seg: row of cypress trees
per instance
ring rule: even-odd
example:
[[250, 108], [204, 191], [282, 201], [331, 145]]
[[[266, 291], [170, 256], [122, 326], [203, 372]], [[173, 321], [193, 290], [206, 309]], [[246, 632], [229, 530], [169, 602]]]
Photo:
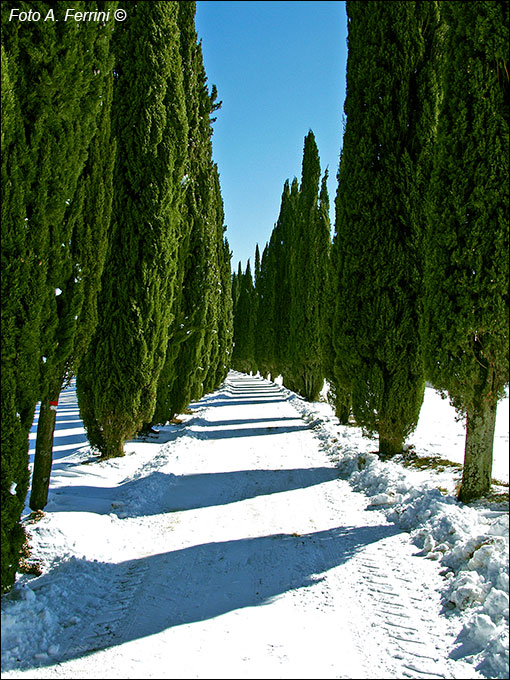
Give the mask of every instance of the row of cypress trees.
[[[112, 26], [105, 22], [80, 24], [51, 21], [22, 23], [9, 20], [11, 9], [34, 10], [45, 16], [55, 3], [38, 2], [31, 4], [6, 2], [2, 4], [2, 360], [1, 503], [2, 512], [1, 571], [2, 591], [12, 583], [25, 535], [19, 521], [28, 488], [28, 437], [37, 401], [42, 399], [42, 429], [52, 433], [50, 400], [55, 401], [55, 383], [82, 350], [92, 327], [88, 325], [98, 288], [104, 249], [104, 233], [108, 220], [108, 169], [92, 166], [95, 153], [107, 164], [101, 145], [107, 141], [112, 67], [110, 48]], [[113, 10], [117, 3], [98, 3], [101, 11]], [[85, 10], [85, 2], [77, 2], [76, 10]], [[97, 210], [88, 200], [97, 201]]]
[[508, 156], [508, 2], [388, 2], [348, 0], [348, 50], [345, 130], [338, 174], [333, 241], [328, 239], [326, 182], [318, 192], [317, 155], [311, 132], [305, 140], [302, 182], [285, 183], [279, 217], [252, 281], [250, 268], [234, 273], [234, 368], [282, 376], [284, 385], [313, 400], [327, 378], [339, 421], [347, 424], [350, 414], [367, 435], [378, 435], [380, 456], [401, 453], [405, 440], [417, 426], [426, 380], [448, 397], [467, 423], [464, 471], [458, 498], [466, 502], [490, 491], [496, 407], [508, 384]]
[[304, 141], [301, 183], [295, 178], [291, 184], [287, 179], [284, 186], [279, 217], [261, 258], [257, 245], [253, 278], [249, 261], [244, 274], [239, 263], [238, 271], [233, 274], [234, 326], [234, 346], [231, 367], [242, 372], [260, 370], [265, 374], [282, 375], [287, 386], [311, 400], [317, 398], [323, 386], [320, 334], [323, 311], [324, 278], [327, 270], [326, 264], [330, 247], [329, 201], [327, 193], [327, 170], [321, 179], [320, 159], [313, 131], [309, 131]]
[[[229, 367], [233, 330], [229, 247], [226, 240], [218, 170], [212, 159], [212, 114], [218, 107], [216, 88], [209, 89], [195, 29], [195, 2], [132, 2], [125, 23], [115, 24], [110, 18], [118, 2], [99, 2], [96, 9], [105, 15], [97, 22], [9, 22], [11, 8], [64, 15], [68, 3], [2, 3], [2, 441], [1, 496], [2, 518], [2, 592], [12, 585], [19, 562], [19, 552], [25, 537], [20, 520], [28, 487], [28, 437], [38, 400], [40, 408], [30, 506], [34, 511], [46, 505], [52, 460], [52, 443], [59, 392], [72, 376], [76, 376], [80, 410], [90, 441], [105, 457], [123, 455], [123, 443], [142, 429], [168, 421], [188, 403], [220, 385]], [[84, 1], [73, 5], [77, 11], [86, 10]]]

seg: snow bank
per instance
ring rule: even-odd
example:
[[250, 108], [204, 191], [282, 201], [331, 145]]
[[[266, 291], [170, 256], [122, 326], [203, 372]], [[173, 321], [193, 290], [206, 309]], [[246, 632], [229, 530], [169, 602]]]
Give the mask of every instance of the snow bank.
[[360, 428], [339, 425], [331, 407], [324, 403], [308, 403], [287, 389], [288, 397], [307, 422], [316, 429], [317, 435], [342, 474], [355, 490], [363, 492], [369, 499], [368, 507], [382, 510], [390, 520], [409, 533], [413, 542], [426, 558], [439, 561], [444, 568], [444, 588], [442, 595], [445, 616], [461, 616], [462, 629], [451, 657], [472, 663], [478, 671], [491, 678], [508, 678], [509, 656], [508, 634], [509, 606], [509, 527], [508, 506], [498, 509], [488, 504], [476, 503], [471, 507], [458, 502], [454, 494], [439, 487], [446, 475], [437, 474], [437, 480], [431, 479], [433, 472], [407, 469], [397, 462], [381, 461], [376, 453], [377, 443], [363, 436]]

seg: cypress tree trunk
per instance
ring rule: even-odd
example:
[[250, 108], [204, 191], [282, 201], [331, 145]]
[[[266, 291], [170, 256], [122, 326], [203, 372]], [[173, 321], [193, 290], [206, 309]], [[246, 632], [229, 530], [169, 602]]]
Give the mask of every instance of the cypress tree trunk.
[[403, 446], [405, 438], [404, 435], [399, 436], [394, 433], [386, 434], [382, 426], [379, 430], [379, 453], [381, 458], [391, 457], [403, 451]]
[[494, 432], [495, 428], [497, 405], [485, 399], [483, 394], [480, 394], [477, 400], [469, 410], [467, 415], [465, 452], [462, 481], [458, 496], [460, 501], [467, 502], [480, 497], [489, 492], [491, 488]]
[[32, 510], [40, 510], [46, 506], [52, 466], [52, 456], [53, 442], [59, 396], [63, 381], [63, 377], [54, 381], [48, 392], [50, 398], [42, 401], [40, 406], [34, 462], [31, 493], [29, 503]]

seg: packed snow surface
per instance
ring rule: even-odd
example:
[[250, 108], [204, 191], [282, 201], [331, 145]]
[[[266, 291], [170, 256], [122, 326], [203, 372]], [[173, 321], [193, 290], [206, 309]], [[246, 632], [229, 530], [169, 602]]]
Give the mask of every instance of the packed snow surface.
[[[89, 446], [80, 418], [73, 385], [63, 392], [59, 405], [49, 501], [41, 518], [24, 517], [34, 558], [41, 561], [42, 575], [19, 574], [13, 590], [2, 598], [2, 678], [508, 678], [508, 503], [485, 501], [463, 506], [454, 497], [462, 470], [439, 459], [462, 463], [465, 429], [448, 403], [428, 387], [418, 427], [404, 456], [382, 462], [375, 452], [377, 445], [353, 425], [340, 426], [327, 402], [308, 403], [276, 382], [231, 371], [223, 387], [194, 404], [176, 422], [163, 425], [156, 437], [128, 441], [123, 458], [100, 462]], [[499, 404], [495, 445], [494, 477], [508, 485], [508, 397]], [[435, 467], [416, 468], [426, 456], [439, 461]]]

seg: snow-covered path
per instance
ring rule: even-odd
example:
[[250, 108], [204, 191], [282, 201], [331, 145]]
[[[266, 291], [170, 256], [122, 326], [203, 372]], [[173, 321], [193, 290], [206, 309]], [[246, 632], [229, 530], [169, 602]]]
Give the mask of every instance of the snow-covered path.
[[33, 582], [28, 599], [55, 597], [53, 617], [48, 626], [56, 637], [41, 643], [41, 650], [20, 667], [14, 661], [16, 654], [26, 660], [31, 654], [19, 649], [5, 658], [3, 678], [482, 678], [472, 665], [449, 657], [456, 636], [441, 612], [441, 564], [418, 555], [409, 537], [345, 480], [310, 426], [289, 401], [286, 391], [262, 379], [231, 373], [223, 389], [197, 403], [181, 424], [164, 426], [157, 439], [126, 445], [126, 458], [104, 462], [76, 460], [75, 465], [56, 465], [47, 515], [39, 521], [35, 548], [41, 550], [53, 541], [55, 559], [49, 570]]

